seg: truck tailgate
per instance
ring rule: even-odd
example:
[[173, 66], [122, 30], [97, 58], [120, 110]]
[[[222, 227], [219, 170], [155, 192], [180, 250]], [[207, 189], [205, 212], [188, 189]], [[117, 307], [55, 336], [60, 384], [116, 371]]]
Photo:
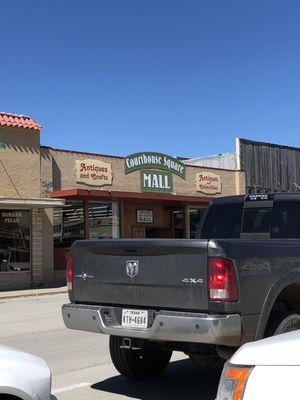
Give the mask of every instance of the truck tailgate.
[[73, 258], [73, 291], [74, 301], [80, 303], [135, 306], [144, 307], [203, 311], [208, 309], [207, 284], [207, 240], [141, 239], [122, 239], [118, 240], [98, 240], [78, 241], [73, 244], [71, 251]]

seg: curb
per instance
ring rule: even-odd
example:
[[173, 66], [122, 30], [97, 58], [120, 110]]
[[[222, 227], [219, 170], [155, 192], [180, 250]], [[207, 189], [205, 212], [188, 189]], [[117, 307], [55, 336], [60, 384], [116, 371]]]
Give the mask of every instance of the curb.
[[54, 288], [38, 289], [34, 289], [24, 290], [14, 291], [0, 292], [0, 300], [17, 298], [28, 297], [35, 297], [47, 295], [52, 295], [66, 293], [68, 292], [67, 287], [62, 287], [58, 288]]

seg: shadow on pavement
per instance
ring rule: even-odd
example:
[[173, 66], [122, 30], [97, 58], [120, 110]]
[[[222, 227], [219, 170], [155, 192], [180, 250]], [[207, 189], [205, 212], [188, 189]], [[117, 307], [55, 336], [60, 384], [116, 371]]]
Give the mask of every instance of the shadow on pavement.
[[90, 387], [95, 390], [127, 396], [127, 397], [145, 400], [183, 400], [214, 400], [216, 395], [219, 378], [222, 371], [223, 363], [221, 362], [213, 366], [204, 368], [195, 365], [189, 360], [179, 360], [181, 361], [172, 362], [162, 377], [149, 381], [133, 381], [121, 376], [116, 376], [94, 384]]

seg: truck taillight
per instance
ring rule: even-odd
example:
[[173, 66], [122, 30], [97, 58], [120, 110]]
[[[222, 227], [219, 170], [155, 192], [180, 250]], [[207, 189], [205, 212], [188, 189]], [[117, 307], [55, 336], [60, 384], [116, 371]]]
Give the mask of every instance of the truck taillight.
[[68, 255], [67, 260], [66, 273], [67, 287], [69, 292], [71, 292], [73, 288], [72, 289], [73, 271], [73, 257], [70, 255]]
[[209, 257], [208, 262], [208, 270], [209, 292], [209, 296], [211, 301], [234, 301], [238, 300], [238, 292], [236, 276], [234, 266], [232, 260], [226, 258], [220, 257]]

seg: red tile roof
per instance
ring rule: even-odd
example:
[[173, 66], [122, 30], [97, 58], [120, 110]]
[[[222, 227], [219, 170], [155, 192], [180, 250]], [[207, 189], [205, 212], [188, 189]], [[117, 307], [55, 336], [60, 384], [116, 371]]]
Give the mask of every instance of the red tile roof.
[[24, 115], [19, 115], [2, 112], [0, 112], [0, 126], [16, 127], [21, 128], [28, 129], [32, 129], [38, 131], [42, 130], [41, 129], [41, 125], [29, 117]]

